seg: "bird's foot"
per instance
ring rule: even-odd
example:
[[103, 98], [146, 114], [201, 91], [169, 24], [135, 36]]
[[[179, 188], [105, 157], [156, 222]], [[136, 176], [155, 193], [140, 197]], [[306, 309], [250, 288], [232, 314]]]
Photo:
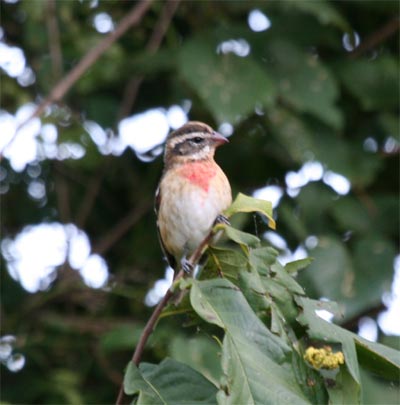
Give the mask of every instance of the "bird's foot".
[[181, 261], [181, 267], [184, 272], [186, 275], [190, 275], [192, 274], [194, 269], [194, 265], [185, 258], [184, 257]]
[[216, 218], [213, 225], [222, 224], [230, 226], [230, 222], [228, 218], [222, 214], [219, 214]]

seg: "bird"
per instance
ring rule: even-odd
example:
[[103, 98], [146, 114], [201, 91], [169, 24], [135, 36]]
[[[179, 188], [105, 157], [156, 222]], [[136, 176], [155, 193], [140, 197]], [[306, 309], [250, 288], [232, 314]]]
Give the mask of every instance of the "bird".
[[193, 265], [189, 263], [187, 259], [207, 236], [216, 222], [229, 222], [222, 213], [232, 202], [231, 187], [228, 178], [214, 159], [216, 148], [227, 143], [228, 139], [212, 129], [209, 125], [196, 121], [189, 121], [181, 127], [171, 132], [166, 139], [164, 154], [164, 169], [155, 195], [155, 208], [157, 219], [157, 228], [161, 247], [170, 266], [177, 272], [181, 269], [190, 274], [193, 270]]

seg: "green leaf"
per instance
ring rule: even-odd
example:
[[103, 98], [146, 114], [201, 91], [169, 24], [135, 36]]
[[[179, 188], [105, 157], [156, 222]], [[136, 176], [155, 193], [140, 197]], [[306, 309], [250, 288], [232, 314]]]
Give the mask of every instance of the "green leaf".
[[223, 404], [244, 404], [267, 403], [308, 403], [297, 383], [289, 365], [285, 362], [289, 348], [283, 341], [271, 333], [254, 313], [241, 292], [236, 286], [224, 279], [214, 279], [199, 282], [195, 281], [191, 290], [191, 302], [194, 309], [203, 319], [224, 329], [225, 333], [223, 344], [222, 365], [226, 378], [222, 383], [223, 387], [218, 394], [218, 403]]
[[284, 267], [286, 272], [290, 274], [292, 273], [296, 273], [310, 265], [314, 259], [315, 258], [310, 257], [306, 257], [308, 258], [301, 259], [287, 263]]
[[[386, 383], [375, 376], [368, 373], [362, 370], [361, 376], [362, 380], [362, 405], [374, 405], [378, 404], [393, 405], [398, 405], [400, 396], [400, 390], [399, 385], [395, 383], [389, 384]], [[396, 383], [399, 379], [397, 377]]]
[[343, 231], [349, 230], [359, 233], [363, 233], [367, 232], [371, 225], [371, 219], [368, 211], [366, 207], [357, 199], [352, 196], [346, 196], [339, 199], [336, 203], [332, 205], [331, 210], [334, 217], [340, 226]]
[[122, 325], [111, 330], [103, 334], [100, 339], [100, 345], [103, 350], [110, 351], [125, 349], [131, 349], [139, 340], [142, 328], [143, 325]]
[[269, 57], [274, 61], [271, 66], [272, 72], [278, 85], [279, 93], [280, 97], [300, 112], [304, 112], [312, 114], [330, 126], [336, 129], [340, 129], [343, 125], [343, 117], [341, 112], [336, 105], [336, 100], [339, 94], [336, 80], [329, 70], [317, 58], [307, 54], [297, 47], [291, 42], [281, 39], [274, 39], [266, 44]]
[[225, 234], [228, 238], [241, 245], [248, 246], [258, 246], [260, 243], [260, 239], [253, 235], [236, 229], [230, 226], [226, 226], [224, 225], [223, 227]]
[[287, 5], [291, 7], [296, 8], [306, 13], [308, 13], [316, 17], [321, 24], [330, 24], [336, 26], [344, 31], [350, 31], [351, 27], [344, 17], [342, 16], [332, 4], [325, 0], [321, 0], [317, 2], [309, 1], [302, 1], [290, 0], [286, 1]]
[[137, 404], [144, 404], [148, 405], [153, 404], [216, 404], [216, 399], [217, 388], [200, 374], [190, 367], [172, 359], [167, 358], [158, 365], [143, 363], [138, 368], [130, 361], [124, 379], [124, 385], [125, 393], [129, 395], [138, 394]]
[[208, 250], [210, 258], [207, 262], [205, 266], [201, 271], [200, 278], [213, 278], [212, 275], [216, 276], [222, 273], [227, 277], [237, 278], [239, 271], [247, 267], [247, 259], [243, 251], [224, 248], [212, 246], [210, 246]]
[[249, 304], [255, 313], [258, 314], [265, 310], [270, 308], [272, 301], [267, 291], [264, 287], [259, 273], [255, 271], [250, 272], [246, 271], [241, 271], [239, 274], [238, 284], [242, 291]]
[[219, 123], [227, 122], [236, 123], [254, 112], [256, 105], [270, 106], [275, 98], [275, 86], [273, 81], [268, 75], [251, 57], [241, 58], [232, 54], [217, 54], [216, 50], [218, 42], [204, 35], [200, 38], [192, 39], [184, 44], [178, 59], [178, 67], [182, 76], [189, 85], [195, 90]]
[[360, 404], [360, 388], [358, 384], [352, 377], [349, 373], [346, 367], [341, 366], [338, 373], [335, 377], [334, 382], [327, 383], [327, 387], [329, 398], [329, 404], [335, 405], [352, 404]]
[[339, 62], [335, 63], [334, 67], [346, 87], [358, 100], [363, 109], [369, 111], [376, 109], [393, 109], [398, 108], [398, 92], [392, 89], [399, 89], [399, 74], [398, 76], [399, 66], [397, 59], [387, 56], [380, 56], [371, 61], [365, 60], [346, 60], [344, 59]]
[[324, 342], [332, 342], [341, 344], [345, 357], [345, 363], [355, 381], [359, 382], [359, 371], [358, 362], [378, 375], [390, 379], [397, 380], [400, 370], [400, 351], [391, 348], [378, 343], [370, 342], [351, 332], [324, 320], [317, 315], [315, 311], [322, 309], [327, 309], [334, 313], [335, 311], [335, 303], [317, 301], [304, 297], [296, 297], [296, 302], [304, 309], [298, 318], [299, 322], [308, 328], [308, 333], [311, 338], [319, 339]]
[[327, 343], [341, 343], [343, 352], [345, 359], [345, 364], [354, 380], [359, 384], [360, 380], [357, 356], [354, 339], [348, 331], [326, 321], [318, 316], [315, 311], [323, 308], [323, 304], [321, 302], [304, 297], [297, 296], [295, 299], [297, 303], [304, 309], [298, 318], [299, 322], [308, 328], [308, 333], [311, 338], [317, 339]]
[[400, 370], [400, 351], [378, 343], [368, 341], [354, 334], [358, 356], [361, 364], [367, 369], [379, 376], [397, 381]]
[[257, 212], [267, 217], [269, 225], [272, 229], [275, 229], [275, 222], [272, 216], [272, 206], [271, 202], [264, 200], [251, 197], [241, 193], [239, 193], [231, 205], [223, 212], [227, 217], [231, 217], [233, 215], [237, 213], [246, 213]]
[[350, 253], [344, 244], [339, 239], [332, 236], [320, 236], [318, 242], [318, 246], [309, 252], [315, 258], [308, 268], [299, 274], [299, 279], [302, 284], [310, 284], [315, 290], [317, 296], [321, 296], [340, 301], [349, 298], [355, 294], [355, 284], [354, 286], [355, 270], [351, 258]]
[[222, 374], [222, 370], [220, 362], [220, 354], [221, 348], [217, 341], [211, 337], [199, 335], [190, 336], [179, 334], [177, 334], [170, 339], [169, 350], [170, 354], [173, 359], [190, 366], [216, 385], [218, 384]]
[[297, 115], [282, 107], [277, 107], [268, 110], [268, 119], [267, 123], [271, 126], [271, 132], [280, 144], [282, 145], [293, 160], [298, 163], [303, 163], [310, 160], [310, 151], [315, 150], [314, 141], [310, 130], [307, 126]]

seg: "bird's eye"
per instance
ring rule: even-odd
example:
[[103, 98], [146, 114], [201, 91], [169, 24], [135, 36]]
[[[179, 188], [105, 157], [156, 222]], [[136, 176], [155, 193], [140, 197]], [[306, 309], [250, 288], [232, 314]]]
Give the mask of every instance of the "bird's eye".
[[203, 142], [203, 138], [199, 137], [196, 137], [192, 139], [192, 143], [193, 142], [197, 144], [199, 144]]

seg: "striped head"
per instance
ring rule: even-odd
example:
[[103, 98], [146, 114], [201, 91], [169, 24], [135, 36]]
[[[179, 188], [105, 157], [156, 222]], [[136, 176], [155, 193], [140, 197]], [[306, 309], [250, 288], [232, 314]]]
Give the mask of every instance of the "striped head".
[[209, 126], [203, 123], [195, 121], [189, 121], [181, 127], [170, 134], [167, 139], [166, 142], [164, 157], [165, 167], [169, 167], [176, 164], [182, 164], [190, 162], [206, 160], [213, 160], [216, 147], [217, 147], [229, 141], [227, 139], [215, 131]]

